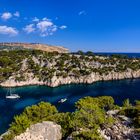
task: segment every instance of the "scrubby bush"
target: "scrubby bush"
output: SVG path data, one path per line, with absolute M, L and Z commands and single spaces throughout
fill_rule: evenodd
M 14 136 L 24 132 L 30 125 L 40 122 L 45 121 L 51 121 L 55 122 L 60 125 L 61 125 L 62 129 L 63 139 L 67 138 L 71 134 L 75 140 L 103 140 L 98 131 L 98 129 L 102 127 L 109 127 L 113 125 L 115 121 L 115 119 L 114 118 L 110 116 L 106 117 L 106 112 L 109 110 L 115 109 L 116 105 L 114 105 L 114 100 L 112 97 L 108 96 L 103 96 L 101 97 L 95 97 L 97 98 L 90 97 L 86 97 L 82 99 L 75 103 L 76 108 L 75 112 L 69 113 L 70 112 L 64 113 L 59 113 L 55 107 L 49 103 L 42 102 L 36 105 L 34 105 L 30 107 L 26 107 L 22 114 L 18 115 L 14 117 L 14 120 L 10 126 L 9 131 L 10 133 L 4 136 L 3 140 L 12 140 Z M 140 123 L 140 101 L 136 101 L 136 105 L 134 106 L 128 106 L 128 100 L 126 100 L 126 105 L 123 107 L 118 109 L 121 111 L 118 113 L 132 118 L 134 125 L 137 129 L 136 129 L 139 133 Z
M 63 76 L 65 78 L 68 76 L 75 76 L 76 78 L 82 76 L 87 76 L 94 72 L 104 76 L 105 75 L 107 75 L 111 72 L 125 72 L 129 69 L 136 71 L 140 69 L 140 59 L 133 59 L 127 58 L 123 56 L 117 55 L 109 57 L 101 56 L 97 56 L 90 52 L 85 53 L 81 51 L 77 53 L 69 54 L 70 53 L 64 54 L 60 54 L 56 52 L 45 52 L 37 50 L 14 50 L 12 51 L 0 51 L 0 82 L 6 81 L 10 76 L 15 76 L 19 74 L 28 74 L 32 73 L 33 74 L 33 78 L 39 78 L 40 81 L 44 81 L 51 80 L 52 77 L 55 76 L 59 77 Z M 19 75 L 19 78 L 15 77 L 18 82 L 22 81 L 22 77 L 21 79 Z M 44 69 L 48 69 L 45 72 Z M 24 65 L 24 70 L 23 67 L 23 63 Z

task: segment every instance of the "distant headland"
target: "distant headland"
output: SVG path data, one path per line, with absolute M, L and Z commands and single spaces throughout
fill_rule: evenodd
M 12 42 L 1 42 L 0 45 L 0 50 L 18 50 L 16 49 L 21 50 L 28 49 L 35 50 L 39 50 L 49 52 L 56 52 L 54 51 L 61 53 L 68 53 L 69 51 L 68 49 L 61 46 L 54 46 L 46 44 L 36 43 L 28 43 Z

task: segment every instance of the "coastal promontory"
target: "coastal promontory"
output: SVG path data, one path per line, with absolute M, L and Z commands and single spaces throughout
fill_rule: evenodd
M 88 52 L 84 53 L 80 51 L 76 53 L 70 53 L 55 51 L 51 52 L 33 49 L 34 50 L 28 49 L 17 49 L 13 50 L 0 50 L 0 85 L 4 87 L 12 87 L 30 85 L 46 85 L 51 87 L 55 87 L 60 85 L 71 84 L 79 84 L 81 83 L 90 84 L 97 81 L 116 80 L 131 78 L 140 78 L 140 58 L 129 58 L 125 56 L 119 55 L 104 56 L 96 55 L 92 52 Z

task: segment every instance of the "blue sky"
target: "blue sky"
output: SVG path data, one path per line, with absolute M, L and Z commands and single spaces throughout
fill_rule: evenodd
M 86 51 L 90 50 L 96 52 L 140 52 L 140 0 L 0 0 L 0 42 L 6 41 L 11 42 L 36 42 L 64 46 L 68 48 L 72 51 L 82 50 Z

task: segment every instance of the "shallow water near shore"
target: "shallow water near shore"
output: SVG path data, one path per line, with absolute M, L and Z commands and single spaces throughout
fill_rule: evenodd
M 51 103 L 55 105 L 59 111 L 67 112 L 68 111 L 72 112 L 75 108 L 74 107 L 74 103 L 80 99 L 86 96 L 90 96 L 94 97 L 101 96 L 110 96 L 114 97 L 116 104 L 121 105 L 123 100 L 127 98 L 129 98 L 132 103 L 136 100 L 140 100 L 140 79 L 128 79 L 130 80 L 111 81 L 101 82 L 97 82 L 90 85 L 82 84 L 77 85 L 71 84 L 73 85 L 67 85 L 54 88 L 52 88 L 45 86 L 29 86 L 13 88 L 12 90 L 16 93 L 20 95 L 21 97 L 20 99 L 10 100 L 5 98 L 8 89 L 6 88 L 0 88 L 0 133 L 2 133 L 6 131 L 13 118 L 13 116 L 22 112 L 25 107 L 35 104 L 42 101 L 46 101 Z M 61 104 L 58 104 L 58 101 L 63 98 L 67 98 L 68 99 L 65 103 Z

